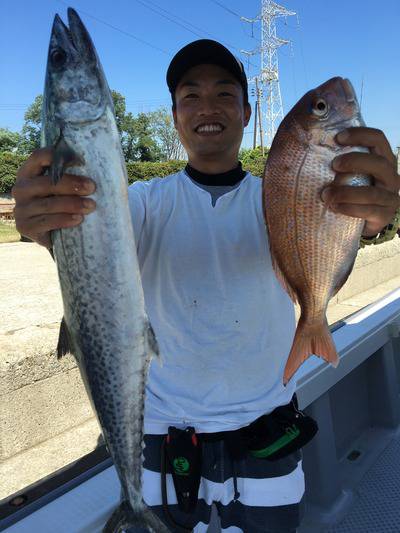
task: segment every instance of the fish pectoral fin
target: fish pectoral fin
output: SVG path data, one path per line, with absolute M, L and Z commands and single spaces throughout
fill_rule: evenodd
M 296 291 L 292 288 L 287 279 L 285 275 L 281 269 L 278 263 L 275 255 L 273 251 L 272 246 L 270 250 L 271 252 L 271 257 L 273 269 L 278 280 L 283 288 L 287 293 L 293 302 L 294 303 L 298 303 L 298 297 Z
M 57 359 L 59 359 L 65 355 L 69 353 L 73 353 L 72 348 L 72 344 L 71 337 L 68 330 L 64 316 L 61 321 L 57 349 Z
M 337 283 L 335 287 L 333 288 L 332 293 L 330 296 L 330 299 L 335 296 L 344 285 L 348 279 L 353 269 L 356 259 L 357 256 L 355 256 L 348 269 L 345 273 L 340 279 Z
M 284 385 L 286 385 L 304 361 L 305 361 L 313 354 L 322 358 L 336 368 L 339 362 L 339 358 L 326 319 L 322 322 L 318 324 L 307 324 L 300 318 L 296 331 L 292 346 L 284 371 Z
M 68 144 L 61 133 L 59 138 L 54 147 L 53 162 L 51 166 L 51 170 L 50 174 L 51 176 L 52 184 L 55 185 L 59 182 L 64 172 L 66 167 L 74 165 L 81 165 L 84 163 L 81 159 Z

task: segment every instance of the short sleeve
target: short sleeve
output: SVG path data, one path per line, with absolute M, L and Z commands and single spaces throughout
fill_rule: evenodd
M 128 187 L 128 200 L 134 232 L 136 245 L 137 249 L 139 246 L 146 214 L 145 205 L 145 200 L 143 184 L 140 182 L 135 182 Z

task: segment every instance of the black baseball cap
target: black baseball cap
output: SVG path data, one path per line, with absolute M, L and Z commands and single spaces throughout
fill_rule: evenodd
M 206 39 L 202 39 L 190 43 L 177 52 L 173 58 L 168 68 L 166 78 L 168 87 L 173 97 L 178 85 L 184 74 L 192 67 L 202 64 L 213 64 L 221 66 L 228 71 L 235 77 L 242 87 L 244 96 L 244 101 L 248 104 L 248 85 L 246 76 L 243 65 L 229 50 L 217 41 Z

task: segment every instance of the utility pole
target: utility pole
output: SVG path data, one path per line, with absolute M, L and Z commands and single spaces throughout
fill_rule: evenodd
M 255 149 L 257 145 L 257 121 L 258 107 L 256 104 L 254 112 L 254 124 L 253 143 L 253 149 Z
M 259 121 L 260 131 L 260 141 L 261 145 L 262 155 L 264 158 L 264 150 L 263 129 L 262 121 L 261 104 L 261 92 L 258 86 L 258 79 L 256 76 L 255 81 L 256 87 L 257 101 L 257 105 Z
M 261 21 L 261 47 L 252 51 L 241 51 L 249 56 L 260 53 L 261 57 L 261 72 L 259 78 L 263 91 L 263 98 L 266 104 L 265 128 L 263 117 L 259 116 L 260 125 L 262 123 L 261 129 L 266 131 L 266 145 L 270 147 L 278 125 L 283 118 L 283 109 L 279 81 L 278 55 L 277 52 L 282 45 L 288 44 L 288 40 L 277 38 L 275 18 L 284 17 L 295 15 L 296 13 L 287 9 L 271 0 L 262 0 L 262 6 L 261 13 L 253 19 L 241 18 L 245 22 L 253 23 L 257 21 Z M 253 77 L 250 81 L 254 81 Z
M 262 154 L 264 157 L 264 145 L 263 134 L 262 121 L 261 102 L 262 92 L 258 85 L 258 77 L 255 77 L 255 95 L 253 90 L 251 95 L 256 96 L 255 114 L 254 122 L 253 145 L 254 150 L 257 146 L 257 126 L 259 123 L 260 137 L 260 142 L 262 150 Z

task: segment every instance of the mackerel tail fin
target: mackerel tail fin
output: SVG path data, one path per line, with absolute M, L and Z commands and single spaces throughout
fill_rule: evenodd
M 139 528 L 149 533 L 170 533 L 170 531 L 167 527 L 150 509 L 145 507 L 136 512 L 132 508 L 130 504 L 125 500 L 117 507 L 108 520 L 103 529 L 103 533 L 120 533 L 127 529 L 132 527 Z
M 284 384 L 285 386 L 303 362 L 313 354 L 323 358 L 327 362 L 331 363 L 335 367 L 337 367 L 339 360 L 337 352 L 327 323 L 326 319 L 316 324 L 308 324 L 300 318 L 295 335 L 292 347 L 284 371 Z

